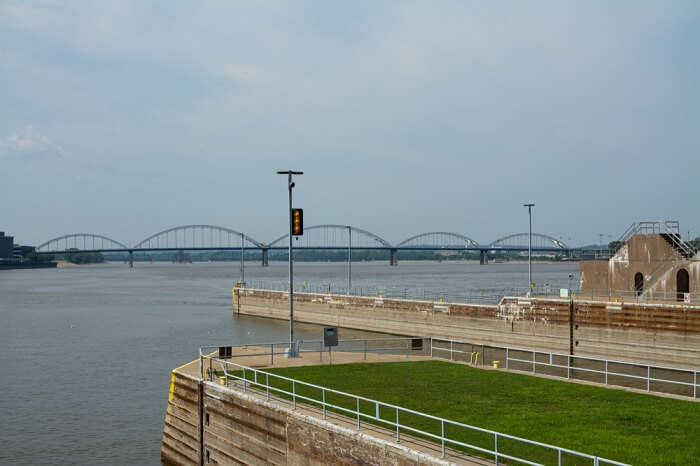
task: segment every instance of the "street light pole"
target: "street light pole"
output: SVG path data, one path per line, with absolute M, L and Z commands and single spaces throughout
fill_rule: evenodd
M 348 295 L 352 294 L 351 293 L 351 226 L 347 225 L 348 233 L 348 285 Z
M 290 340 L 289 357 L 297 357 L 298 355 L 294 339 L 294 320 L 293 313 L 294 309 L 293 304 L 294 299 L 293 276 L 293 266 L 292 253 L 293 249 L 292 236 L 293 231 L 292 216 L 292 190 L 295 185 L 292 180 L 292 175 L 303 175 L 303 171 L 296 171 L 289 170 L 285 171 L 277 171 L 277 174 L 284 174 L 288 175 L 288 195 L 289 203 L 288 207 L 289 223 L 289 247 L 288 251 L 289 283 L 289 291 L 290 335 Z
M 241 284 L 245 283 L 244 266 L 244 257 L 243 259 L 244 251 L 244 235 L 245 234 L 241 233 L 241 244 L 240 255 L 241 253 L 240 262 L 240 263 Z
M 529 222 L 529 229 L 528 252 L 528 268 L 529 286 L 531 293 L 533 288 L 532 275 L 532 260 L 531 262 L 532 254 L 532 228 L 531 213 L 531 209 L 536 205 L 533 203 L 526 203 L 522 205 L 528 208 Z

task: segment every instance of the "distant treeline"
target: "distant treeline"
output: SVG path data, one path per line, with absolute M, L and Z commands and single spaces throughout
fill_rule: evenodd
M 134 261 L 185 262 L 240 261 L 240 251 L 190 252 L 176 251 L 172 252 L 134 253 Z M 434 251 L 425 250 L 413 251 L 398 251 L 398 261 L 405 261 L 429 260 L 434 261 L 479 260 L 480 256 L 478 251 L 452 251 L 448 250 Z M 347 262 L 347 251 L 339 250 L 294 250 L 295 261 L 304 262 Z M 373 261 L 389 261 L 391 251 L 385 250 L 353 250 L 352 255 L 352 262 Z M 489 260 L 500 259 L 507 261 L 514 260 L 523 260 L 527 256 L 517 252 L 495 252 L 489 254 Z M 269 261 L 288 261 L 288 254 L 284 251 L 269 251 Z M 109 261 L 128 261 L 128 255 L 124 253 L 105 253 L 104 258 Z M 255 251 L 245 251 L 244 256 L 244 261 L 261 261 L 261 252 Z M 533 255 L 533 259 L 540 261 L 559 261 L 563 257 L 543 256 Z
M 84 264 L 101 263 L 105 262 L 105 257 L 102 253 L 96 252 L 80 252 L 76 249 L 70 249 L 63 253 L 54 255 L 42 254 L 38 254 L 34 252 L 27 254 L 26 259 L 29 263 L 42 263 L 51 262 L 55 260 L 69 262 L 75 264 Z
M 102 253 L 96 252 L 80 252 L 76 249 L 68 250 L 69 251 L 77 251 L 75 252 L 71 252 L 61 255 L 57 255 L 56 258 L 60 260 L 64 260 L 74 264 L 86 264 L 101 263 L 105 262 L 105 257 Z

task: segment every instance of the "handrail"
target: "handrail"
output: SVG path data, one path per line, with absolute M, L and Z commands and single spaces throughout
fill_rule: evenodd
M 363 347 L 339 349 L 341 347 L 324 347 L 323 340 L 303 340 L 295 343 L 301 353 L 312 353 L 330 351 L 331 360 L 333 351 L 364 353 L 365 360 L 368 353 L 378 353 L 386 351 L 399 351 L 407 355 L 414 350 L 410 343 L 414 339 L 429 340 L 428 353 L 431 357 L 441 358 L 436 353 L 440 351 L 450 352 L 450 361 L 453 354 L 467 354 L 471 352 L 454 349 L 455 344 L 468 345 L 481 347 L 483 353 L 487 349 L 499 350 L 505 352 L 506 369 L 509 369 L 509 361 L 514 361 L 532 364 L 534 374 L 538 365 L 567 369 L 567 379 L 572 379 L 571 370 L 604 374 L 606 385 L 624 386 L 620 384 L 609 383 L 608 376 L 616 376 L 647 381 L 647 391 L 651 392 L 651 382 L 658 382 L 681 386 L 692 387 L 692 394 L 687 397 L 695 399 L 699 396 L 698 369 L 674 367 L 635 362 L 598 358 L 586 356 L 578 356 L 548 351 L 540 351 L 530 348 L 512 347 L 495 345 L 479 344 L 460 340 L 416 336 L 407 337 L 343 339 L 339 340 L 339 344 L 351 344 L 360 342 L 364 343 Z M 275 345 L 289 346 L 290 342 L 280 342 L 243 344 L 239 345 L 211 345 L 199 347 L 199 372 L 204 378 L 204 359 L 213 359 L 208 354 L 214 349 L 227 346 L 232 348 L 251 347 L 269 347 L 269 352 L 241 354 L 232 354 L 230 358 L 238 358 L 258 356 L 270 356 L 273 365 L 275 355 L 286 354 L 282 352 L 275 352 Z M 693 382 L 688 382 L 651 377 L 652 371 L 662 370 L 685 374 L 688 378 L 692 378 Z M 621 365 L 629 367 L 646 368 L 648 373 L 644 376 L 608 371 L 609 364 Z M 598 362 L 605 365 L 606 370 L 592 369 L 572 365 L 576 360 Z M 371 342 L 392 342 L 406 342 L 402 346 L 373 347 L 367 344 Z M 522 360 L 511 357 L 510 352 L 533 353 L 533 360 Z M 549 363 L 535 360 L 537 354 L 549 355 Z M 554 357 L 566 359 L 567 365 L 553 363 Z M 304 349 L 303 344 L 312 345 L 319 345 L 317 349 Z M 451 343 L 449 348 L 438 346 L 440 342 Z M 669 391 L 657 390 L 652 391 L 659 393 L 664 393 Z M 484 354 L 481 358 L 482 366 L 484 363 Z
M 698 382 L 698 370 L 694 369 L 652 365 L 650 364 L 617 360 L 604 359 L 584 356 L 580 356 L 523 348 L 492 345 L 476 345 L 484 348 L 497 349 L 505 352 L 506 369 L 510 369 L 508 361 L 514 361 L 532 364 L 532 372 L 536 373 L 537 365 L 567 369 L 567 379 L 571 379 L 571 370 L 605 374 L 605 385 L 623 386 L 618 384 L 610 384 L 608 380 L 609 375 L 638 379 L 647 380 L 647 392 L 651 392 L 651 382 L 659 382 L 693 387 L 693 394 L 689 398 L 697 399 L 700 386 Z M 454 349 L 454 343 L 473 345 L 473 343 L 449 339 L 443 339 L 431 338 L 431 356 L 435 350 L 449 352 L 451 356 L 454 353 L 467 353 L 469 352 Z M 651 377 L 652 369 L 678 372 L 686 374 L 688 377 L 692 376 L 693 382 L 685 382 L 677 380 L 662 379 Z M 647 376 L 642 376 L 608 371 L 609 364 L 615 364 L 647 369 Z M 580 367 L 571 365 L 574 360 L 596 361 L 605 364 L 605 371 Z M 533 358 L 528 360 L 517 359 L 510 356 L 513 351 L 533 354 Z M 567 365 L 553 364 L 553 357 L 567 358 Z M 536 360 L 536 354 L 549 355 L 549 363 Z M 436 341 L 450 343 L 450 348 L 446 348 L 432 345 Z M 665 392 L 655 390 L 654 392 L 661 393 Z
M 500 458 L 505 458 L 531 465 L 539 465 L 534 462 L 498 451 L 498 438 L 505 438 L 545 448 L 556 451 L 558 455 L 558 465 L 562 464 L 562 453 L 573 455 L 592 460 L 594 465 L 598 465 L 602 462 L 615 465 L 624 466 L 627 464 L 581 452 L 504 433 L 443 418 L 400 406 L 314 384 L 249 367 L 217 358 L 211 358 L 220 364 L 224 372 L 226 385 L 229 378 L 243 382 L 243 391 L 247 392 L 247 384 L 256 385 L 266 390 L 268 400 L 271 390 L 278 393 L 292 397 L 295 410 L 298 399 L 321 405 L 325 420 L 327 408 L 332 408 L 353 415 L 357 420 L 357 430 L 361 429 L 361 418 L 369 419 L 395 426 L 397 439 L 399 442 L 401 429 L 431 438 L 440 441 L 443 459 L 446 455 L 445 447 L 447 443 L 494 455 L 497 465 Z M 456 440 L 445 436 L 445 424 L 494 435 L 494 449 L 492 450 Z M 401 424 L 399 413 L 411 414 L 440 422 L 441 426 L 441 435 L 434 434 L 420 429 Z M 357 400 L 355 410 L 325 402 L 327 392 Z M 300 385 L 321 390 L 322 396 L 320 400 L 312 397 L 297 394 L 295 385 Z M 291 392 L 270 385 L 269 381 L 270 377 L 293 383 Z M 379 417 L 380 407 L 394 410 L 396 414 L 396 423 Z M 360 400 L 375 405 L 375 416 L 363 413 L 360 409 Z M 236 367 L 243 372 L 242 376 L 238 376 L 226 370 L 231 367 Z M 249 380 L 246 376 L 246 371 L 254 373 L 254 381 Z M 265 384 L 260 379 L 260 373 L 265 377 Z

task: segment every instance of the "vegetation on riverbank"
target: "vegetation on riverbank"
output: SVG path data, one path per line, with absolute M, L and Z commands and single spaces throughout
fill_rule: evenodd
M 198 262 L 219 261 L 240 261 L 240 251 L 189 252 L 169 251 L 167 252 L 143 253 L 134 253 L 134 261 Z M 450 261 L 479 260 L 479 253 L 470 251 L 437 250 L 439 251 L 398 251 L 398 261 Z M 347 251 L 315 250 L 294 250 L 294 257 L 296 262 L 347 262 Z M 389 251 L 379 250 L 357 250 L 352 252 L 352 262 L 379 261 L 389 261 Z M 496 252 L 489 254 L 489 261 L 498 260 L 508 262 L 527 260 L 527 256 L 516 252 Z M 533 255 L 533 261 L 544 262 L 559 262 L 563 260 L 564 256 L 538 255 Z M 287 261 L 288 254 L 284 251 L 270 251 L 269 261 Z M 127 254 L 121 253 L 107 253 L 105 256 L 108 261 L 127 261 Z M 244 252 L 244 260 L 261 262 L 261 253 L 256 251 Z
M 57 259 L 65 261 L 74 264 L 92 264 L 101 263 L 105 262 L 105 258 L 103 254 L 98 252 L 80 252 L 76 249 L 69 250 L 68 249 L 67 253 L 57 256 Z M 77 252 L 70 252 L 75 251 Z
M 359 395 L 456 421 L 633 464 L 694 464 L 700 456 L 700 403 L 505 372 L 479 369 L 441 361 L 412 362 L 311 366 L 275 369 L 270 372 Z M 556 452 L 506 439 L 499 439 L 499 451 L 546 464 L 557 464 Z M 446 432 L 452 438 L 486 448 L 493 448 L 493 436 L 447 425 Z M 415 416 L 401 415 L 401 423 L 435 434 L 441 433 L 439 423 Z M 355 400 L 327 393 L 327 402 L 355 409 Z M 297 385 L 296 393 L 319 398 L 318 391 Z M 590 460 L 578 459 L 566 454 L 565 464 L 591 464 Z M 386 409 L 380 412 L 380 417 L 394 423 L 395 411 Z M 361 411 L 374 415 L 375 406 L 361 402 Z M 275 385 L 291 392 L 291 384 L 276 380 Z

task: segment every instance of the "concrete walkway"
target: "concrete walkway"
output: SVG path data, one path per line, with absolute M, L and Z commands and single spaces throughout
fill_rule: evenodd
M 339 364 L 371 362 L 398 362 L 417 361 L 435 359 L 424 355 L 419 356 L 391 354 L 354 352 L 332 352 L 329 356 L 329 352 L 302 352 L 299 358 L 287 358 L 281 348 L 275 348 L 275 354 L 271 356 L 269 347 L 249 346 L 247 347 L 235 348 L 235 353 L 228 361 L 248 367 L 258 369 L 304 366 Z M 181 372 L 196 377 L 200 377 L 199 360 L 195 360 L 176 369 Z M 207 355 L 218 359 L 218 353 L 212 353 Z M 209 365 L 205 357 L 205 369 Z M 221 370 L 221 367 L 214 367 L 214 370 Z

